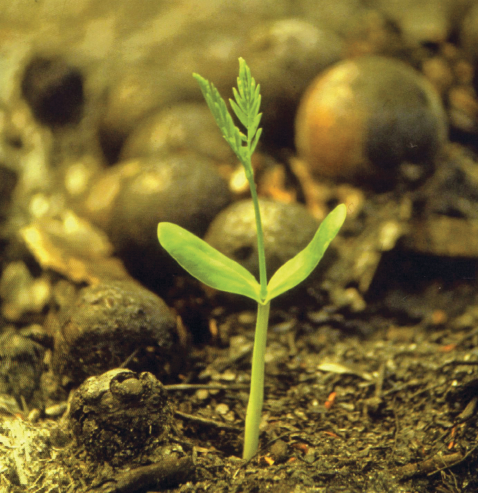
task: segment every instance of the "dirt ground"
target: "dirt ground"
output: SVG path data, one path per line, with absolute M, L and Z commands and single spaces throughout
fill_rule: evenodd
M 213 381 L 227 388 L 223 390 L 174 391 L 174 398 L 181 429 L 188 447 L 196 451 L 196 467 L 192 481 L 173 491 L 213 491 L 408 492 L 470 492 L 478 490 L 477 462 L 478 456 L 476 409 L 478 397 L 477 364 L 476 352 L 478 333 L 472 314 L 477 308 L 464 309 L 466 314 L 450 319 L 445 313 L 455 311 L 466 295 L 475 297 L 473 286 L 458 282 L 450 289 L 441 290 L 447 282 L 434 279 L 436 297 L 423 300 L 423 292 L 402 297 L 413 296 L 413 305 L 422 305 L 423 320 L 404 312 L 394 317 L 386 317 L 378 311 L 360 318 L 334 313 L 325 314 L 297 308 L 273 312 L 267 357 L 266 397 L 259 455 L 246 465 L 240 460 L 242 423 L 248 388 L 228 387 L 228 381 L 247 381 L 252 325 L 244 333 L 244 321 L 254 320 L 253 311 L 227 317 L 219 327 L 230 334 L 231 349 L 217 349 L 207 346 L 197 354 L 199 364 L 210 362 L 200 373 L 199 381 Z
M 424 281 L 422 276 L 408 295 L 400 285 L 401 310 L 384 310 L 384 299 L 394 293 L 384 293 L 360 316 L 329 306 L 319 309 L 314 299 L 321 295 L 310 287 L 302 305 L 276 306 L 272 313 L 266 361 L 266 390 L 259 454 L 246 464 L 241 458 L 244 416 L 247 398 L 255 313 L 247 309 L 236 312 L 231 307 L 202 299 L 201 317 L 192 325 L 198 329 L 190 356 L 184 364 L 179 378 L 166 383 L 175 418 L 169 440 L 178 450 L 154 465 L 126 464 L 116 467 L 93 460 L 64 432 L 52 422 L 39 426 L 52 431 L 48 449 L 38 441 L 32 440 L 31 456 L 43 462 L 43 472 L 34 491 L 149 492 L 264 492 L 473 492 L 478 490 L 477 410 L 478 394 L 477 365 L 476 290 L 471 281 L 452 282 L 435 277 Z M 404 259 L 394 253 L 387 263 L 397 268 Z M 195 288 L 183 283 L 179 292 L 195 293 Z M 435 267 L 446 273 L 448 261 L 436 262 Z M 21 492 L 21 487 L 11 484 L 4 491 Z M 477 268 L 475 262 L 467 262 L 467 269 Z M 198 303 L 198 297 L 191 297 L 190 302 Z

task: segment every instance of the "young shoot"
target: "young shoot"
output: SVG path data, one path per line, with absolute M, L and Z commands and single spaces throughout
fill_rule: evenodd
M 338 232 L 346 217 L 346 205 L 339 205 L 323 221 L 310 243 L 293 258 L 280 267 L 268 282 L 266 275 L 266 260 L 264 248 L 264 240 L 259 203 L 255 184 L 251 158 L 260 137 L 262 130 L 259 125 L 262 115 L 259 111 L 261 101 L 260 88 L 256 83 L 245 61 L 239 57 L 239 76 L 237 80 L 237 89 L 233 89 L 234 99 L 230 99 L 230 104 L 235 115 L 246 130 L 242 132 L 235 124 L 226 104 L 213 84 L 197 74 L 193 74 L 199 85 L 210 110 L 224 137 L 245 169 L 245 174 L 249 183 L 255 214 L 259 262 L 259 281 L 244 267 L 221 253 L 202 240 L 186 230 L 172 223 L 164 222 L 158 224 L 158 238 L 161 245 L 183 268 L 200 281 L 212 288 L 249 297 L 257 302 L 258 306 L 252 362 L 250 395 L 246 414 L 243 458 L 248 460 L 256 454 L 258 447 L 260 423 L 263 403 L 264 385 L 264 361 L 270 306 L 271 300 L 296 286 L 308 277 L 316 267 L 328 246 Z

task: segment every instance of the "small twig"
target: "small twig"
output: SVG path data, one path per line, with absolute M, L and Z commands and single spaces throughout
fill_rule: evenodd
M 407 479 L 419 475 L 430 475 L 453 466 L 457 464 L 463 460 L 463 455 L 461 452 L 457 452 L 449 455 L 443 455 L 440 453 L 436 454 L 430 458 L 417 463 L 408 464 L 395 470 L 395 473 L 402 479 Z
M 448 468 L 459 464 L 466 460 L 477 448 L 478 450 L 478 442 L 475 446 L 470 449 L 461 459 L 454 463 L 446 467 L 439 469 L 436 470 L 429 474 L 430 475 L 436 474 L 437 473 L 443 470 Z
M 106 481 L 102 484 L 90 489 L 91 492 L 106 493 L 130 493 L 143 491 L 165 485 L 177 484 L 186 481 L 194 468 L 191 458 L 185 457 L 179 459 L 175 457 L 165 457 L 160 462 L 130 470 L 116 475 Z
M 474 366 L 478 366 L 478 361 L 465 361 L 454 360 L 446 362 L 445 363 L 441 365 L 438 369 L 442 369 L 447 366 L 453 365 L 454 366 L 467 365 Z
M 175 415 L 181 418 L 192 422 L 214 427 L 221 429 L 225 429 L 237 431 L 240 431 L 240 429 L 236 427 L 231 425 L 206 418 L 202 417 L 181 412 L 182 411 L 175 411 Z
M 462 452 L 458 452 L 448 455 L 443 455 L 439 452 L 430 458 L 414 464 L 408 464 L 395 470 L 395 473 L 402 479 L 408 479 L 414 476 L 421 475 L 426 475 L 430 476 L 455 466 L 461 463 L 469 457 L 478 447 L 478 442 L 474 447 L 469 450 L 464 456 Z
M 129 364 L 138 353 L 139 351 L 139 349 L 135 349 L 131 355 L 127 357 L 127 359 L 118 367 L 121 368 L 127 368 L 127 367 Z
M 205 389 L 206 390 L 237 390 L 248 389 L 250 385 L 244 384 L 232 384 L 228 385 L 216 384 L 171 384 L 163 386 L 167 390 L 176 391 L 199 390 Z

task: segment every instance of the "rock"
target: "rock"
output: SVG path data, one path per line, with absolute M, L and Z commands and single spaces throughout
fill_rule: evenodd
M 263 115 L 261 122 L 264 132 L 262 141 L 282 147 L 293 144 L 291 137 L 293 133 L 293 118 L 300 100 L 300 96 L 317 73 L 340 60 L 343 48 L 342 39 L 330 29 L 316 26 L 305 20 L 296 18 L 287 18 L 259 24 L 248 33 L 242 55 L 247 62 L 256 81 L 260 84 L 262 97 L 261 108 Z
M 446 41 L 466 10 L 472 0 L 422 0 L 418 2 L 413 0 L 372 0 L 371 5 L 382 12 L 399 27 L 406 42 L 410 45 L 440 44 Z
M 362 0 L 322 0 L 319 8 L 315 0 L 297 0 L 294 4 L 294 15 L 304 18 L 315 25 L 325 26 L 339 34 L 345 34 L 349 29 L 350 24 L 355 19 L 362 19 L 367 10 Z
M 52 270 L 77 283 L 95 284 L 106 279 L 124 280 L 129 278 L 128 274 L 119 259 L 113 256 L 113 247 L 105 233 L 69 210 L 66 209 L 55 217 L 45 216 L 20 229 L 19 234 L 29 251 L 41 267 L 45 270 Z M 30 303 L 34 300 L 38 303 L 40 294 L 36 294 Z M 14 292 L 13 288 L 8 290 Z M 36 280 L 37 285 L 40 280 Z
M 11 321 L 19 321 L 25 317 L 35 315 L 38 317 L 50 301 L 51 291 L 51 287 L 47 276 L 43 276 L 36 278 L 32 276 L 26 264 L 22 261 L 15 261 L 4 266 L 0 281 L 0 295 L 3 301 L 2 308 L 2 316 Z
M 83 83 L 83 76 L 79 69 L 69 65 L 60 58 L 53 58 L 35 57 L 30 61 L 25 70 L 21 87 L 23 96 L 29 104 L 32 111 L 38 121 L 52 127 L 75 123 L 79 121 L 82 115 L 85 98 Z
M 478 220 L 478 169 L 474 157 L 458 146 L 451 146 L 437 170 L 424 186 L 417 190 L 413 195 L 414 211 L 415 209 L 414 219 L 418 218 L 425 220 L 439 216 L 462 219 L 464 224 L 470 222 L 470 235 L 472 229 L 471 225 Z M 450 237 L 450 241 L 461 242 L 465 250 L 471 243 L 463 241 L 464 238 L 460 237 Z
M 230 202 L 230 196 L 226 182 L 219 174 L 211 161 L 203 157 L 190 153 L 179 153 L 159 157 L 130 161 L 121 166 L 128 169 L 128 174 L 115 200 L 112 221 L 109 228 L 115 245 L 121 250 L 125 244 L 134 243 L 138 245 L 148 245 L 153 236 L 157 242 L 156 234 L 157 223 L 161 221 L 173 222 L 202 237 L 213 217 Z
M 219 174 L 213 162 L 207 158 L 193 153 L 184 152 L 138 159 L 121 163 L 107 172 L 97 183 L 88 199 L 90 215 L 94 220 L 100 216 L 99 223 L 108 232 L 113 243 L 126 266 L 134 276 L 149 285 L 161 282 L 166 276 L 167 264 L 176 270 L 176 264 L 160 247 L 157 237 L 157 224 L 162 221 L 174 222 L 199 236 L 203 236 L 212 219 L 230 202 L 231 198 L 227 183 Z
M 342 62 L 317 77 L 304 96 L 296 118 L 296 143 L 299 155 L 316 174 L 334 179 L 373 183 L 381 186 L 396 179 L 401 164 L 406 162 L 431 166 L 437 153 L 445 142 L 447 137 L 446 115 L 439 97 L 435 90 L 425 78 L 404 63 L 383 57 L 369 56 Z M 428 170 L 426 166 L 421 172 L 419 167 L 417 173 L 420 178 Z
M 257 82 L 261 85 L 263 121 L 261 125 L 265 128 L 264 140 L 285 146 L 287 139 L 292 146 L 291 136 L 293 132 L 292 122 L 301 94 L 317 73 L 341 59 L 342 41 L 332 30 L 317 27 L 304 20 L 292 18 L 272 21 L 258 25 L 246 33 L 241 48 L 237 48 L 237 54 L 245 58 Z M 168 146 L 198 149 L 203 153 L 209 147 L 208 155 L 217 148 L 222 155 L 225 144 L 212 118 L 202 106 L 183 103 L 157 113 L 134 130 L 128 138 L 121 153 L 122 160 L 147 154 L 149 149 L 156 149 Z M 237 56 L 227 61 L 227 70 L 221 63 L 221 73 L 212 72 L 209 62 L 196 70 L 209 79 L 220 89 L 224 98 L 230 95 L 231 87 L 236 84 L 237 70 Z M 196 99 L 201 97 L 199 87 L 192 86 L 188 91 Z M 184 74 L 184 79 L 181 83 L 193 83 L 188 74 Z M 229 157 L 231 152 L 224 152 L 224 157 Z M 131 153 L 132 146 L 138 149 Z M 225 81 L 225 74 L 229 74 L 229 78 Z M 216 141 L 222 140 L 222 145 Z
M 13 396 L 23 408 L 25 402 L 30 404 L 35 391 L 39 388 L 41 374 L 44 366 L 43 359 L 46 349 L 39 344 L 32 340 L 12 331 L 6 331 L 0 337 L 0 394 L 8 394 Z
M 147 364 L 148 358 L 154 358 L 160 372 L 174 360 L 174 355 L 170 353 L 175 335 L 176 320 L 162 299 L 133 281 L 116 281 L 102 283 L 82 289 L 71 306 L 62 307 L 58 314 L 50 318 L 49 329 L 54 338 L 53 368 L 55 372 L 77 383 L 82 382 L 87 376 L 96 375 L 126 363 L 135 354 L 135 364 L 141 368 Z M 154 354 L 144 350 L 148 347 L 153 348 Z
M 403 243 L 404 247 L 421 254 L 454 258 L 478 259 L 478 221 L 438 215 L 428 217 L 426 220 L 420 219 L 411 221 L 409 234 Z
M 261 199 L 260 205 L 265 247 L 268 278 L 282 265 L 300 251 L 310 242 L 318 227 L 318 223 L 310 214 L 303 205 L 291 203 L 288 204 Z M 205 237 L 206 241 L 221 252 L 244 266 L 258 278 L 259 268 L 257 249 L 256 226 L 252 200 L 244 200 L 233 204 L 221 212 L 211 224 Z
M 122 161 L 164 153 L 172 153 L 180 151 L 190 151 L 206 157 L 219 163 L 226 163 L 235 162 L 237 159 L 223 137 L 209 109 L 205 103 L 182 103 L 155 113 L 138 125 L 129 136 L 122 149 L 120 157 Z
M 166 442 L 172 425 L 172 411 L 168 401 L 166 391 L 160 382 L 150 373 L 146 372 L 139 374 L 126 369 L 113 369 L 101 375 L 88 378 L 73 394 L 67 418 L 67 422 L 77 441 L 86 451 L 89 456 L 100 463 L 106 461 L 116 466 L 129 462 L 141 455 L 145 455 Z

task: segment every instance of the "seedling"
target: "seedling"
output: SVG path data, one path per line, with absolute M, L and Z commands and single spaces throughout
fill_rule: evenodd
M 328 246 L 338 232 L 346 217 L 346 208 L 343 204 L 336 207 L 324 220 L 311 241 L 304 249 L 278 269 L 268 283 L 266 275 L 266 260 L 260 210 L 251 159 L 262 131 L 259 125 L 262 115 L 259 111 L 261 101 L 260 88 L 256 83 L 245 61 L 239 57 L 239 76 L 237 80 L 237 89 L 233 89 L 234 100 L 229 100 L 233 111 L 246 130 L 245 134 L 235 125 L 225 103 L 215 86 L 198 74 L 193 74 L 199 85 L 210 110 L 224 137 L 244 167 L 251 193 L 255 214 L 259 263 L 259 283 L 251 273 L 238 263 L 224 255 L 196 236 L 175 224 L 164 222 L 158 224 L 158 238 L 160 243 L 182 267 L 201 282 L 215 289 L 246 296 L 256 301 L 258 306 L 252 362 L 250 395 L 246 414 L 243 458 L 249 460 L 257 452 L 264 391 L 264 361 L 270 306 L 271 300 L 296 286 L 308 277 L 316 267 Z

